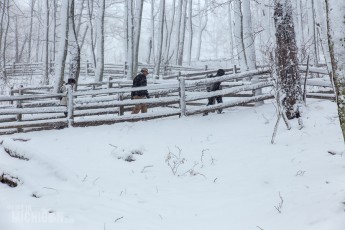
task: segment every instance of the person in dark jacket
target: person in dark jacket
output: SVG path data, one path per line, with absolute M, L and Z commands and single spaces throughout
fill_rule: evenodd
M 207 92 L 218 91 L 216 90 L 221 90 L 221 82 L 217 82 L 212 84 L 207 87 Z M 216 100 L 217 102 L 218 103 L 222 103 L 222 96 L 216 96 L 208 98 L 208 102 L 207 106 L 216 104 L 215 103 Z M 214 77 L 212 74 L 207 78 L 211 78 L 223 76 L 225 73 L 226 72 L 222 69 L 218 69 L 217 73 Z M 218 109 L 217 112 L 218 114 L 222 113 L 222 109 Z M 206 112 L 203 114 L 204 116 L 208 115 L 208 112 Z
M 140 73 L 133 79 L 133 83 L 132 87 L 143 87 L 147 86 L 147 80 L 146 78 L 149 73 L 147 68 L 142 68 Z M 142 99 L 149 98 L 149 95 L 147 90 L 141 90 L 137 91 L 132 91 L 131 96 L 131 98 L 132 100 L 137 99 Z M 139 104 L 135 106 L 132 111 L 132 114 L 136 114 L 140 112 L 145 113 L 147 112 L 147 105 L 145 104 Z

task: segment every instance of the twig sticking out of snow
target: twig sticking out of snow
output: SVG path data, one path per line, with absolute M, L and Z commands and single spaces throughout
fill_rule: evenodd
M 283 205 L 283 201 L 284 201 L 280 193 L 279 191 L 279 193 L 280 201 L 277 206 L 274 206 L 275 208 L 278 212 L 279 213 L 281 213 L 282 205 Z
M 144 172 L 146 168 L 153 167 L 153 165 L 147 165 L 149 166 L 145 166 L 141 171 L 142 174 Z
M 114 220 L 116 221 L 113 222 L 117 222 L 117 221 L 124 218 L 124 216 L 123 216 L 121 217 L 120 217 Z
M 340 152 L 339 151 L 329 150 L 328 153 L 332 155 L 338 155 L 343 156 L 344 151 Z

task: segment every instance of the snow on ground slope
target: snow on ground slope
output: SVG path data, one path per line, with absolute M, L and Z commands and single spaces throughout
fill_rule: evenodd
M 15 189 L 0 183 L 0 230 L 33 229 L 90 229 L 153 230 L 221 229 L 309 230 L 343 230 L 345 226 L 345 170 L 344 147 L 335 103 L 319 100 L 310 100 L 304 115 L 305 128 L 298 130 L 297 120 L 292 121 L 292 130 L 287 130 L 282 121 L 276 139 L 276 144 L 269 144 L 276 118 L 274 106 L 269 104 L 256 108 L 231 108 L 220 114 L 182 118 L 171 118 L 133 123 L 122 123 L 97 127 L 79 128 L 36 132 L 0 137 L 3 143 L 0 147 L 0 171 L 19 178 L 19 184 Z M 24 156 L 28 161 L 10 157 L 3 149 L 10 149 L 18 155 Z M 23 142 L 14 138 L 29 139 Z M 328 151 L 336 153 L 332 156 Z

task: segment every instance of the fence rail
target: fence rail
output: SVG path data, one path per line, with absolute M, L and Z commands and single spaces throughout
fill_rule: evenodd
M 240 73 L 238 68 L 234 67 L 226 70 L 226 74 L 220 77 L 210 78 L 204 78 L 208 74 L 213 74 L 217 70 L 201 70 L 197 72 L 180 72 L 177 80 L 170 80 L 152 79 L 146 87 L 131 88 L 131 81 L 125 80 L 111 79 L 107 82 L 96 84 L 84 84 L 75 91 L 68 87 L 67 93 L 53 94 L 49 92 L 52 87 L 22 87 L 18 89 L 13 89 L 10 96 L 0 96 L 0 103 L 7 103 L 0 110 L 0 134 L 6 134 L 36 130 L 66 127 L 77 127 L 116 123 L 118 122 L 144 120 L 170 116 L 178 116 L 182 117 L 242 105 L 250 105 L 255 102 L 267 100 L 274 97 L 271 89 L 273 84 L 269 78 L 269 71 L 265 68 Z M 307 97 L 329 99 L 333 101 L 332 84 L 325 79 L 308 79 L 307 83 L 311 90 Z M 130 100 L 131 91 L 148 90 L 152 97 L 148 99 Z M 143 103 L 147 104 L 153 110 L 145 114 L 130 114 L 132 107 Z M 219 104 L 206 106 L 206 98 L 224 96 L 224 102 Z M 222 82 L 223 89 L 211 92 L 205 92 L 206 86 L 217 82 Z M 59 98 L 67 96 L 68 106 L 60 106 Z M 259 75 L 261 80 L 254 84 L 245 80 Z M 256 89 L 266 89 L 262 95 L 254 95 Z M 323 73 L 322 70 L 314 69 L 313 71 Z

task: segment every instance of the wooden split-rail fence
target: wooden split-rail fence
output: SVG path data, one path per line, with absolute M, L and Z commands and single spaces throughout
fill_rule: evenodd
M 43 63 L 18 63 L 14 62 L 6 65 L 5 66 L 6 77 L 16 77 L 27 76 L 31 77 L 43 75 Z M 122 78 L 127 73 L 128 67 L 126 62 L 122 64 L 104 63 L 104 75 L 108 77 L 118 78 Z M 163 65 L 160 70 L 160 75 L 166 76 L 179 71 L 200 71 L 207 70 L 209 66 L 198 67 L 167 65 Z M 81 62 L 80 70 L 80 74 L 84 76 L 94 76 L 95 70 L 93 63 L 88 61 L 84 62 Z M 144 67 L 150 69 L 148 70 L 153 73 L 154 65 L 150 64 L 145 64 L 139 63 L 138 70 Z M 48 68 L 50 73 L 53 74 L 55 69 L 54 62 L 50 62 Z M 69 69 L 67 63 L 65 69 L 65 74 L 68 74 Z
M 74 90 L 69 86 L 66 93 L 50 93 L 52 86 L 19 88 L 12 90 L 10 96 L 0 96 L 0 134 L 8 134 L 38 130 L 68 127 L 81 127 L 115 123 L 119 122 L 144 120 L 172 116 L 183 117 L 241 105 L 253 105 L 253 103 L 274 98 L 274 94 L 272 89 L 273 83 L 270 78 L 270 71 L 264 68 L 240 73 L 235 67 L 230 69 L 225 69 L 226 75 L 213 78 L 206 78 L 206 74 L 215 74 L 217 70 L 212 70 L 189 73 L 181 73 L 169 76 L 165 79 L 151 79 L 147 87 L 131 88 L 131 81 L 126 80 L 112 79 L 105 83 L 82 84 L 78 85 L 78 90 Z M 308 79 L 307 84 L 310 89 L 307 97 L 328 99 L 335 100 L 331 82 L 325 77 Z M 130 100 L 131 91 L 148 90 L 150 95 L 150 99 Z M 147 104 L 151 110 L 147 113 L 141 114 L 130 114 L 131 109 L 135 106 L 143 103 Z M 226 98 L 223 103 L 206 106 L 208 97 L 222 96 Z M 222 90 L 206 92 L 206 86 L 218 82 L 222 82 Z M 307 71 L 328 76 L 327 71 L 319 68 L 311 68 Z M 67 97 L 67 106 L 60 106 L 60 97 Z M 248 79 L 258 77 L 259 81 L 252 83 Z M 262 94 L 257 95 L 253 92 L 262 88 Z M 307 70 L 301 67 L 302 72 Z

